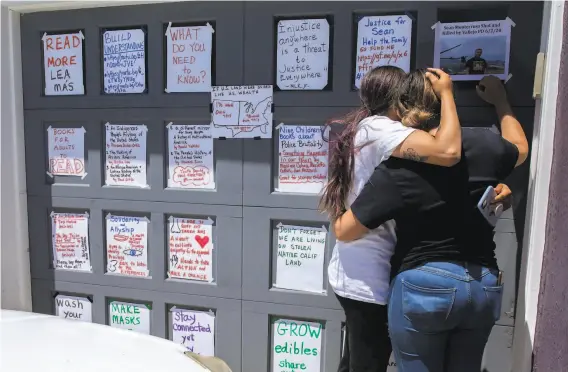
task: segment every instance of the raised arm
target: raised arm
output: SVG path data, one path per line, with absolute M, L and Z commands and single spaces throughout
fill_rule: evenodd
M 430 81 L 435 92 L 441 102 L 441 117 L 439 129 L 434 136 L 424 131 L 415 131 L 406 138 L 393 152 L 392 156 L 411 160 L 421 162 L 448 167 L 457 164 L 461 158 L 461 129 L 453 95 L 452 82 L 451 77 L 446 73 L 439 69 L 428 69 L 426 76 Z
M 501 81 L 496 76 L 487 76 L 482 79 L 477 87 L 477 93 L 483 100 L 491 104 L 495 107 L 499 120 L 499 127 L 502 137 L 517 147 L 519 153 L 517 161 L 515 166 L 518 166 L 525 162 L 528 156 L 529 147 L 527 138 L 521 125 L 514 115 L 507 98 L 505 88 Z

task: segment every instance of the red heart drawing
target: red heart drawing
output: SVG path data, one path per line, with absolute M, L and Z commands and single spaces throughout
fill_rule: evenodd
M 204 236 L 196 235 L 195 238 L 196 242 L 202 247 L 200 248 L 204 248 L 205 244 L 206 246 L 209 241 L 209 237 L 208 236 Z

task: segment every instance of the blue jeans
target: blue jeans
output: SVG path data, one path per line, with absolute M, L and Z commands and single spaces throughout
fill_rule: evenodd
M 399 372 L 480 372 L 483 352 L 493 326 L 500 317 L 503 285 L 498 285 L 498 271 L 471 264 L 446 262 L 432 262 L 411 270 L 404 271 L 396 276 L 392 283 L 388 309 L 388 318 L 389 330 L 395 358 Z

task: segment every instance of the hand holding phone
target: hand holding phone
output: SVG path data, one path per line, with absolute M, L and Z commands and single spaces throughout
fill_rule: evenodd
M 489 223 L 494 227 L 503 212 L 504 208 L 502 203 L 493 203 L 496 196 L 495 189 L 490 185 L 486 190 L 481 198 L 478 203 L 477 208 Z

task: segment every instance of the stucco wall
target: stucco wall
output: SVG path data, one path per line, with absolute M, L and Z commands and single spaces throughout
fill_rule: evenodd
M 533 372 L 559 372 L 568 371 L 568 230 L 565 223 L 568 218 L 568 67 L 568 11 L 564 11 L 562 51 L 557 102 L 557 114 L 555 126 L 554 152 L 551 170 L 550 196 L 549 198 L 545 247 L 544 252 L 535 341 Z

